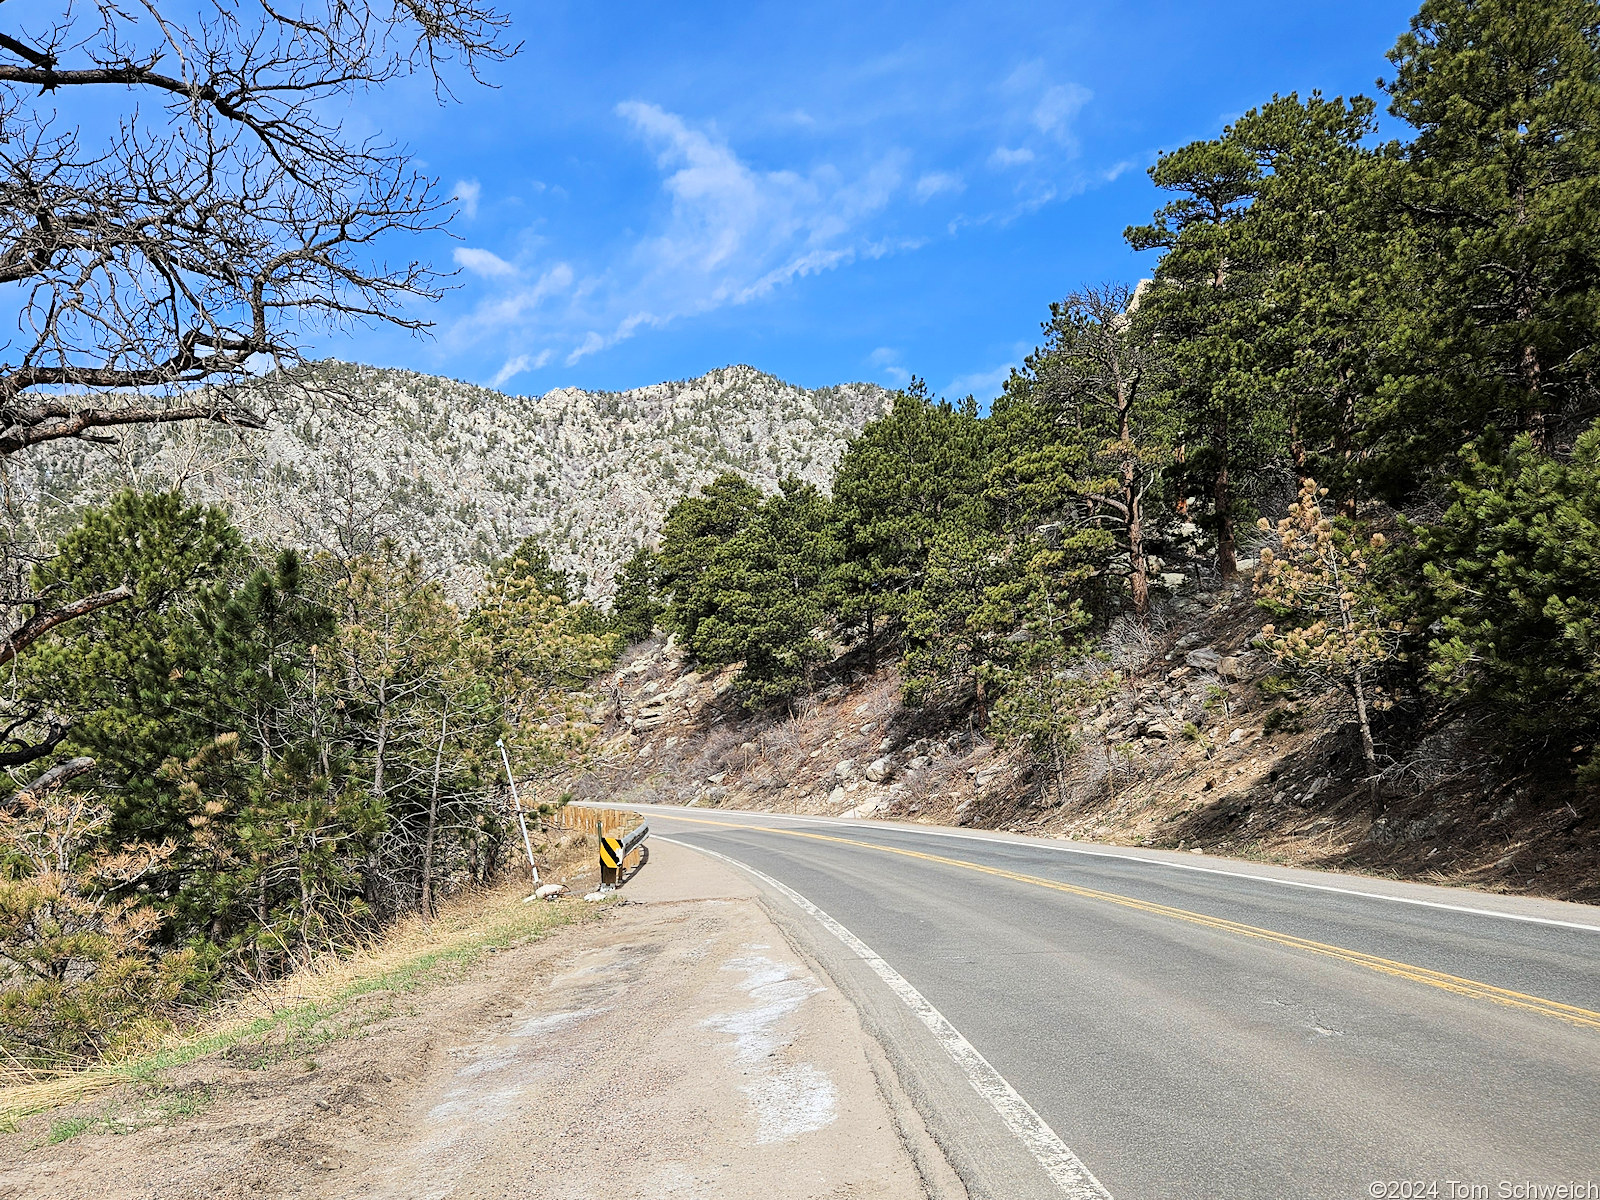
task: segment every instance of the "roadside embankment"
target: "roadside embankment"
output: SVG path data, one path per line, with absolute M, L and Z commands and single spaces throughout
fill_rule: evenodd
M 0 1143 L 0 1197 L 239 1197 L 257 1195 L 466 1198 L 531 1194 L 554 1200 L 628 1192 L 662 1197 L 925 1196 L 926 1187 L 904 1139 L 927 1134 L 902 1127 L 908 1106 L 885 1096 L 854 1009 L 789 947 L 741 876 L 684 848 L 659 842 L 617 902 L 523 903 L 524 887 L 479 898 L 472 909 L 435 923 L 437 944 L 379 971 L 352 960 L 348 977 L 275 1018 L 110 1081 L 70 1102 L 22 1119 Z

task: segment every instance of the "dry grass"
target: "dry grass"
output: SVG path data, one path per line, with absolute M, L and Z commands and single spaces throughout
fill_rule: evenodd
M 637 827 L 643 820 L 638 813 L 621 809 L 582 807 L 568 805 L 562 807 L 548 824 L 551 830 L 578 834 L 586 848 L 593 838 L 597 853 L 599 836 L 619 837 Z M 628 855 L 624 863 L 624 868 L 638 865 L 640 854 L 635 851 Z
M 577 900 L 530 904 L 525 880 L 452 898 L 431 922 L 416 916 L 402 920 L 353 954 L 319 956 L 291 975 L 236 996 L 197 1026 L 172 1032 L 154 1048 L 121 1061 L 108 1062 L 48 1079 L 0 1088 L 0 1127 L 11 1128 L 25 1116 L 83 1100 L 118 1085 L 148 1081 L 162 1072 L 244 1043 L 291 1042 L 315 1029 L 325 1038 L 329 1020 L 359 998 L 377 991 L 406 992 L 452 980 L 485 953 L 538 938 L 554 928 L 591 917 L 598 910 Z
M 638 814 L 621 809 L 569 806 L 559 810 L 549 823 L 556 830 L 579 833 L 588 838 L 597 838 L 603 832 L 605 836 L 617 836 L 628 831 L 638 824 L 641 819 Z

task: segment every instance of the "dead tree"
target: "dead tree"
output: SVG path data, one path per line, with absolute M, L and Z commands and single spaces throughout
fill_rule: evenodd
M 421 260 L 388 263 L 379 257 L 385 237 L 437 230 L 450 217 L 450 201 L 395 143 L 347 134 L 336 109 L 351 97 L 421 72 L 432 77 L 438 97 L 449 98 L 446 76 L 452 63 L 476 80 L 481 64 L 515 52 L 504 39 L 507 18 L 474 0 L 309 1 L 292 8 L 209 0 L 170 10 L 159 0 L 126 7 L 107 0 L 74 6 L 61 0 L 59 17 L 45 27 L 0 32 L 0 287 L 17 332 L 0 354 L 0 458 L 62 437 L 103 441 L 119 425 L 185 420 L 260 424 L 239 385 L 299 361 L 307 331 L 373 320 L 420 332 L 429 325 L 405 306 L 438 297 L 440 280 Z

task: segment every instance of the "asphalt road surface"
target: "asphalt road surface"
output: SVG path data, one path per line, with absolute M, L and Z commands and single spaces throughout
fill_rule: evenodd
M 720 855 L 752 871 L 783 927 L 850 995 L 896 1065 L 929 1127 L 975 1197 L 1239 1198 L 1600 1196 L 1600 909 L 1173 853 L 873 822 L 645 806 L 653 834 Z

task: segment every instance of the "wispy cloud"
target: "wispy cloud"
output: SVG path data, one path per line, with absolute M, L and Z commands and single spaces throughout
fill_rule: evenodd
M 504 292 L 485 299 L 451 333 L 471 341 L 492 334 L 564 346 L 557 354 L 569 366 L 637 334 L 692 315 L 759 300 L 801 278 L 832 270 L 853 261 L 900 252 L 919 244 L 919 239 L 874 236 L 873 224 L 898 194 L 905 194 L 906 155 L 886 152 L 852 174 L 828 163 L 797 169 L 760 170 L 747 163 L 716 130 L 699 126 L 654 104 L 629 100 L 614 111 L 653 154 L 662 175 L 659 207 L 644 234 L 614 248 L 608 260 L 577 270 L 564 262 L 551 267 L 530 287 L 530 269 L 485 250 L 458 248 L 455 261 L 487 281 L 509 285 Z M 503 373 L 528 354 L 509 359 Z M 510 373 L 537 367 L 531 360 Z M 960 186 L 947 178 L 938 187 Z
M 536 355 L 520 354 L 508 360 L 492 379 L 492 386 L 497 388 L 505 385 L 511 378 L 531 370 L 536 370 L 546 365 L 552 357 L 552 352 L 546 349 Z
M 460 206 L 461 213 L 469 219 L 476 219 L 482 189 L 478 179 L 461 180 L 456 183 L 453 190 L 453 197 Z
M 1076 148 L 1076 135 L 1073 123 L 1080 112 L 1092 97 L 1092 92 L 1074 83 L 1051 85 L 1046 87 L 1034 107 L 1032 117 L 1033 124 L 1040 132 L 1062 144 Z
M 477 275 L 487 278 L 515 277 L 518 273 L 517 268 L 488 250 L 468 247 L 456 247 L 453 252 L 453 259 L 457 265 Z
M 868 364 L 878 371 L 880 375 L 898 386 L 910 382 L 911 372 L 900 364 L 901 356 L 899 351 L 890 347 L 878 347 L 868 357 Z
M 959 174 L 943 171 L 931 171 L 921 175 L 914 185 L 913 192 L 918 201 L 925 202 L 938 195 L 947 193 L 958 194 L 965 189 L 965 182 Z
M 993 151 L 989 160 L 991 165 L 1002 168 L 1019 166 L 1031 163 L 1036 159 L 1035 151 L 1026 147 L 1011 148 L 1000 146 Z
M 944 394 L 953 397 L 964 397 L 970 394 L 980 400 L 991 400 L 1000 393 L 1013 368 L 1014 363 L 1007 363 L 991 370 L 971 373 L 958 376 L 947 385 Z
M 903 254 L 976 225 L 997 228 L 1115 178 L 1132 164 L 1082 164 L 1079 128 L 1093 99 L 1090 91 L 1041 61 L 1026 61 L 973 86 L 981 116 L 938 152 L 925 143 L 915 154 L 893 140 L 841 145 L 838 120 L 823 130 L 819 114 L 779 108 L 755 125 L 790 159 L 757 163 L 720 127 L 639 98 L 621 102 L 611 110 L 635 155 L 642 146 L 658 171 L 656 184 L 614 228 L 629 230 L 603 245 L 552 244 L 553 228 L 542 215 L 487 249 L 480 224 L 472 245 L 455 249 L 455 262 L 473 277 L 472 307 L 444 334 L 447 343 L 493 349 L 497 384 L 548 365 L 576 366 L 635 336 L 715 311 L 762 302 L 808 278 L 892 254 Z M 1010 365 L 955 379 L 952 391 L 992 394 L 1003 382 Z M 874 352 L 869 364 L 885 383 L 902 384 L 911 378 L 907 364 Z M 456 184 L 457 199 L 467 214 L 477 213 L 483 192 L 474 178 Z M 941 213 L 932 200 L 960 196 L 961 210 Z M 523 181 L 514 190 L 522 199 L 543 187 Z M 508 212 L 510 192 L 492 210 Z

